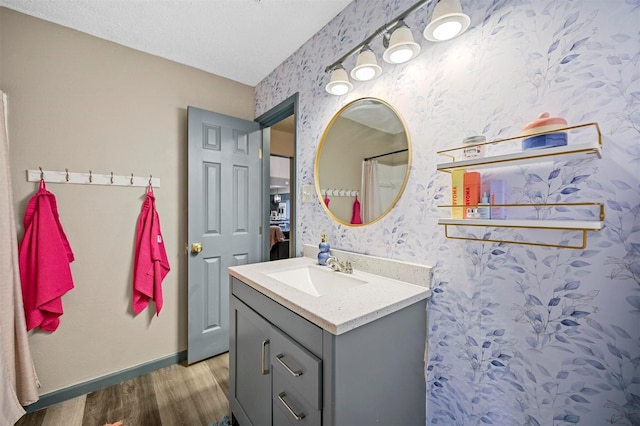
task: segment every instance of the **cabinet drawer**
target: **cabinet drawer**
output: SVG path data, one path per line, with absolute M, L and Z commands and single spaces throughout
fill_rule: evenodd
M 321 390 L 322 361 L 310 352 L 276 328 L 272 326 L 271 335 L 271 364 L 274 371 L 279 373 L 289 388 L 293 388 L 307 399 L 315 409 L 322 409 Z M 278 395 L 277 394 L 274 387 L 274 395 Z
M 273 378 L 273 424 L 279 426 L 294 425 L 307 426 L 316 425 L 320 426 L 321 422 L 321 411 L 313 406 L 313 404 L 309 401 L 292 385 L 290 380 L 279 371 L 274 369 Z
M 236 278 L 231 276 L 232 294 L 242 301 L 276 327 L 281 330 L 287 335 L 292 337 L 312 353 L 320 357 L 322 356 L 323 334 L 323 330 L 319 327 L 264 295 Z

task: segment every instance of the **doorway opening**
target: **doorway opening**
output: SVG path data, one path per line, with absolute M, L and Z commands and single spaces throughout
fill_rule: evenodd
M 267 129 L 263 145 L 265 158 L 269 158 L 268 162 L 264 160 L 264 168 L 269 172 L 263 174 L 265 181 L 265 195 L 269 197 L 268 208 L 265 212 L 264 222 L 268 225 L 270 239 L 265 238 L 268 260 L 277 260 L 295 257 L 296 253 L 295 241 L 296 203 L 295 189 L 296 169 L 295 153 L 296 149 L 296 116 L 298 95 L 296 94 L 256 119 L 263 129 Z
M 291 245 L 292 196 L 290 188 L 290 183 L 292 180 L 293 164 L 293 157 L 284 154 L 289 154 L 274 148 L 273 142 L 280 136 L 285 136 L 293 142 L 293 135 L 288 133 L 278 134 L 277 126 L 273 126 L 271 130 L 272 151 L 270 157 L 270 210 L 269 214 L 270 228 L 270 260 L 277 260 L 289 258 L 293 252 Z

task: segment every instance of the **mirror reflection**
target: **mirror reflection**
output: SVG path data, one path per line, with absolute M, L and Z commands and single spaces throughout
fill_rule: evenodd
M 396 111 L 384 101 L 372 98 L 364 98 L 353 101 L 342 108 L 331 120 L 324 133 L 316 154 L 315 168 L 316 190 L 326 211 L 337 221 L 346 225 L 356 226 L 371 223 L 383 217 L 396 203 L 402 194 L 408 178 L 411 153 L 409 139 L 404 123 Z

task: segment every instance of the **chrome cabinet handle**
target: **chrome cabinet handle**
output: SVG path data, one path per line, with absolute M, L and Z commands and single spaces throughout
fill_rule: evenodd
M 268 339 L 262 341 L 261 363 L 261 375 L 265 375 L 269 374 L 269 369 L 265 367 L 266 351 L 266 347 L 269 343 Z
M 291 407 L 284 399 L 285 396 L 286 398 L 286 393 L 282 392 L 278 395 L 278 398 L 285 407 L 294 418 L 296 420 L 301 420 L 305 417 L 305 413 L 297 414 Z
M 276 356 L 277 361 L 292 375 L 295 377 L 300 377 L 298 376 L 302 375 L 302 371 L 295 371 L 290 368 L 282 359 L 284 356 L 283 354 L 280 354 Z

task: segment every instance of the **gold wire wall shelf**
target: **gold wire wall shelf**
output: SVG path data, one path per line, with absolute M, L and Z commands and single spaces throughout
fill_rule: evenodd
M 587 231 L 600 231 L 604 225 L 604 205 L 600 203 L 550 203 L 548 204 L 491 204 L 492 207 L 522 207 L 549 208 L 561 206 L 566 207 L 578 207 L 583 206 L 599 208 L 599 220 L 567 220 L 545 219 L 464 219 L 444 218 L 438 219 L 438 225 L 445 225 L 445 237 L 452 239 L 505 243 L 514 243 L 528 245 L 561 248 L 583 249 L 587 246 Z M 449 226 L 480 226 L 500 228 L 511 228 L 566 231 L 577 231 L 582 232 L 581 245 L 566 244 L 556 244 L 522 241 L 456 236 L 449 233 Z M 460 208 L 460 205 L 440 205 L 441 208 Z M 472 205 L 464 207 L 477 207 L 477 205 Z
M 475 144 L 470 144 L 437 152 L 437 154 L 448 157 L 451 161 L 437 164 L 437 170 L 448 173 L 457 169 L 471 170 L 476 171 L 480 169 L 493 168 L 563 159 L 579 156 L 602 156 L 602 137 L 598 124 L 594 122 L 564 128 L 551 131 Z M 599 220 L 567 220 L 545 219 L 474 219 L 440 218 L 437 224 L 445 226 L 445 236 L 451 239 L 518 244 L 547 247 L 581 249 L 587 248 L 587 232 L 592 231 L 600 231 L 604 226 L 605 215 L 603 203 L 595 202 L 586 202 L 582 203 L 498 204 L 485 205 L 485 207 L 519 207 L 542 208 L 587 206 L 599 208 Z M 581 232 L 581 244 L 557 244 L 540 242 L 481 238 L 453 235 L 450 231 L 449 226 L 455 227 L 460 226 L 530 229 L 557 231 L 574 231 Z M 558 132 L 580 131 L 583 130 L 592 131 L 593 135 L 585 138 L 584 134 L 577 143 L 556 147 L 509 153 L 480 158 L 463 159 L 463 150 L 472 147 L 501 144 L 515 141 L 529 137 Z M 478 207 L 478 205 L 440 205 L 441 208 L 457 208 Z
M 546 132 L 542 132 L 523 136 L 519 136 L 476 144 L 470 144 L 445 150 L 438 151 L 437 154 L 448 157 L 451 161 L 437 164 L 437 170 L 447 172 L 461 168 L 474 170 L 518 164 L 524 164 L 536 162 L 557 160 L 582 155 L 588 156 L 595 155 L 600 159 L 602 155 L 602 137 L 598 124 L 594 122 L 564 128 Z M 474 147 L 485 147 L 508 143 L 527 138 L 551 133 L 575 131 L 576 130 L 585 130 L 579 143 L 556 147 L 523 151 L 481 158 L 463 159 L 463 150 Z M 586 135 L 586 131 L 593 131 L 593 136 Z

